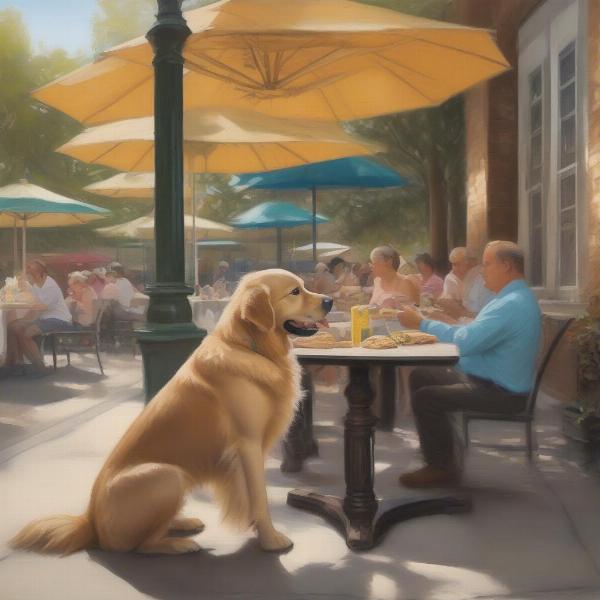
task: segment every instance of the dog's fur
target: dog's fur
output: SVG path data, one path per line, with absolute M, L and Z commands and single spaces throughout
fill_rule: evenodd
M 290 424 L 300 392 L 300 372 L 283 325 L 286 320 L 320 320 L 328 310 L 322 303 L 327 297 L 306 291 L 300 278 L 284 270 L 274 269 L 250 274 L 242 279 L 218 325 L 130 426 L 107 459 L 94 484 L 88 509 L 82 516 L 61 515 L 35 521 L 27 526 L 10 541 L 13 548 L 68 554 L 84 548 L 99 547 L 106 550 L 160 553 L 181 553 L 198 550 L 198 545 L 187 537 L 168 536 L 168 530 L 196 531 L 203 527 L 201 520 L 178 517 L 186 493 L 196 484 L 211 484 L 225 519 L 240 526 L 255 525 L 261 546 L 264 550 L 286 550 L 293 543 L 273 527 L 268 509 L 264 470 L 265 455 Z

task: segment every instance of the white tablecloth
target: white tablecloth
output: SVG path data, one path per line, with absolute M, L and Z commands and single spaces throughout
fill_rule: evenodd
M 366 359 L 376 359 L 404 362 L 408 364 L 412 362 L 425 364 L 430 359 L 437 359 L 435 358 L 454 360 L 459 357 L 458 349 L 454 344 L 440 343 L 433 344 L 409 345 L 388 349 L 368 349 L 359 347 L 347 348 L 319 349 L 297 348 L 293 350 L 297 357 L 324 358 L 340 357 L 344 359 L 360 361 Z

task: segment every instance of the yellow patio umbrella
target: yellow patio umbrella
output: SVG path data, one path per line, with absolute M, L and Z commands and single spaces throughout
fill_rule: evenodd
M 224 0 L 183 14 L 192 32 L 185 45 L 184 109 L 199 107 L 245 108 L 278 117 L 326 120 L 352 120 L 436 105 L 474 85 L 506 70 L 509 66 L 489 31 L 460 25 L 409 16 L 395 11 L 344 0 Z M 34 97 L 86 123 L 99 123 L 153 114 L 153 92 L 152 49 L 143 36 L 110 49 L 94 62 L 37 90 Z
M 96 229 L 96 232 L 103 237 L 113 238 L 152 239 L 154 234 L 154 212 L 152 214 L 137 218 L 128 222 L 106 227 Z M 200 231 L 202 239 L 222 239 L 225 234 L 234 234 L 234 229 L 228 225 L 207 219 L 196 217 L 195 221 L 196 225 L 196 231 Z M 192 215 L 187 214 L 184 218 L 185 233 L 187 238 L 191 240 L 194 224 L 194 220 Z
M 185 169 L 190 173 L 241 173 L 273 170 L 303 164 L 384 151 L 385 147 L 374 142 L 361 140 L 348 134 L 339 124 L 300 120 L 286 120 L 241 110 L 226 110 L 220 113 L 214 110 L 194 109 L 184 113 L 183 135 L 184 139 Z M 115 122 L 89 128 L 56 150 L 86 163 L 96 163 L 127 171 L 151 171 L 154 167 L 154 121 L 152 116 Z
M 133 173 L 126 172 L 120 173 L 109 178 L 87 185 L 83 189 L 89 192 L 112 198 L 128 198 L 153 199 L 154 195 L 155 181 L 155 176 L 153 172 Z M 189 185 L 184 185 L 184 197 L 187 198 L 191 197 L 191 190 Z
M 213 110 L 195 109 L 184 113 L 183 135 L 185 168 L 188 173 L 236 173 L 265 171 L 338 158 L 376 153 L 385 149 L 382 145 L 350 136 L 339 124 L 299 120 L 284 120 L 242 110 L 226 110 L 223 114 Z M 142 117 L 91 127 L 56 150 L 84 162 L 97 163 L 128 171 L 151 170 L 154 166 L 154 117 Z M 194 183 L 192 175 L 192 216 L 196 215 Z M 193 251 L 196 264 L 197 246 L 194 239 Z

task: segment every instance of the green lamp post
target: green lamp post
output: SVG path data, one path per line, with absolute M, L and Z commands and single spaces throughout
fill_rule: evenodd
M 145 396 L 147 401 L 170 379 L 206 335 L 206 331 L 199 329 L 193 324 L 191 307 L 187 297 L 193 293 L 193 289 L 185 285 L 184 216 L 183 189 L 183 60 L 181 52 L 184 44 L 191 32 L 181 12 L 181 0 L 158 0 L 157 20 L 146 35 L 154 50 L 155 92 L 155 203 L 156 281 L 145 288 L 150 298 L 146 325 L 136 330 L 143 360 Z

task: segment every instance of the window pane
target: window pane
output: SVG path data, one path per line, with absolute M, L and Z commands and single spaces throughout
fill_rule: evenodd
M 575 216 L 575 207 L 561 212 L 560 247 L 560 286 L 566 286 L 575 285 L 576 281 L 576 239 Z
M 541 128 L 542 122 L 542 107 L 540 101 L 531 106 L 531 110 L 530 121 L 531 133 Z
M 531 230 L 530 237 L 530 283 L 534 286 L 539 286 L 543 285 L 542 250 L 542 227 L 538 227 Z
M 560 65 L 560 84 L 562 85 L 566 83 L 575 76 L 575 49 L 574 42 L 572 42 L 561 52 L 559 57 Z
M 530 103 L 532 103 L 537 99 L 541 98 L 542 90 L 542 81 L 541 68 L 537 67 L 529 76 L 530 86 Z
M 541 183 L 542 175 L 542 166 L 534 168 L 530 170 L 528 181 L 528 187 L 531 188 Z
M 541 132 L 540 132 L 532 136 L 531 141 L 531 150 L 530 165 L 531 169 L 540 166 L 542 162 L 542 136 Z
M 542 221 L 541 198 L 541 190 L 537 190 L 530 193 L 530 218 L 531 226 L 534 227 L 541 225 Z
M 573 82 L 560 91 L 560 112 L 561 116 L 565 116 L 575 111 L 575 82 Z
M 560 183 L 560 206 L 561 210 L 575 206 L 576 198 L 576 178 L 574 172 L 570 172 L 570 173 L 562 177 Z
M 562 120 L 560 128 L 560 167 L 563 168 L 575 163 L 576 158 L 575 153 L 575 115 Z

